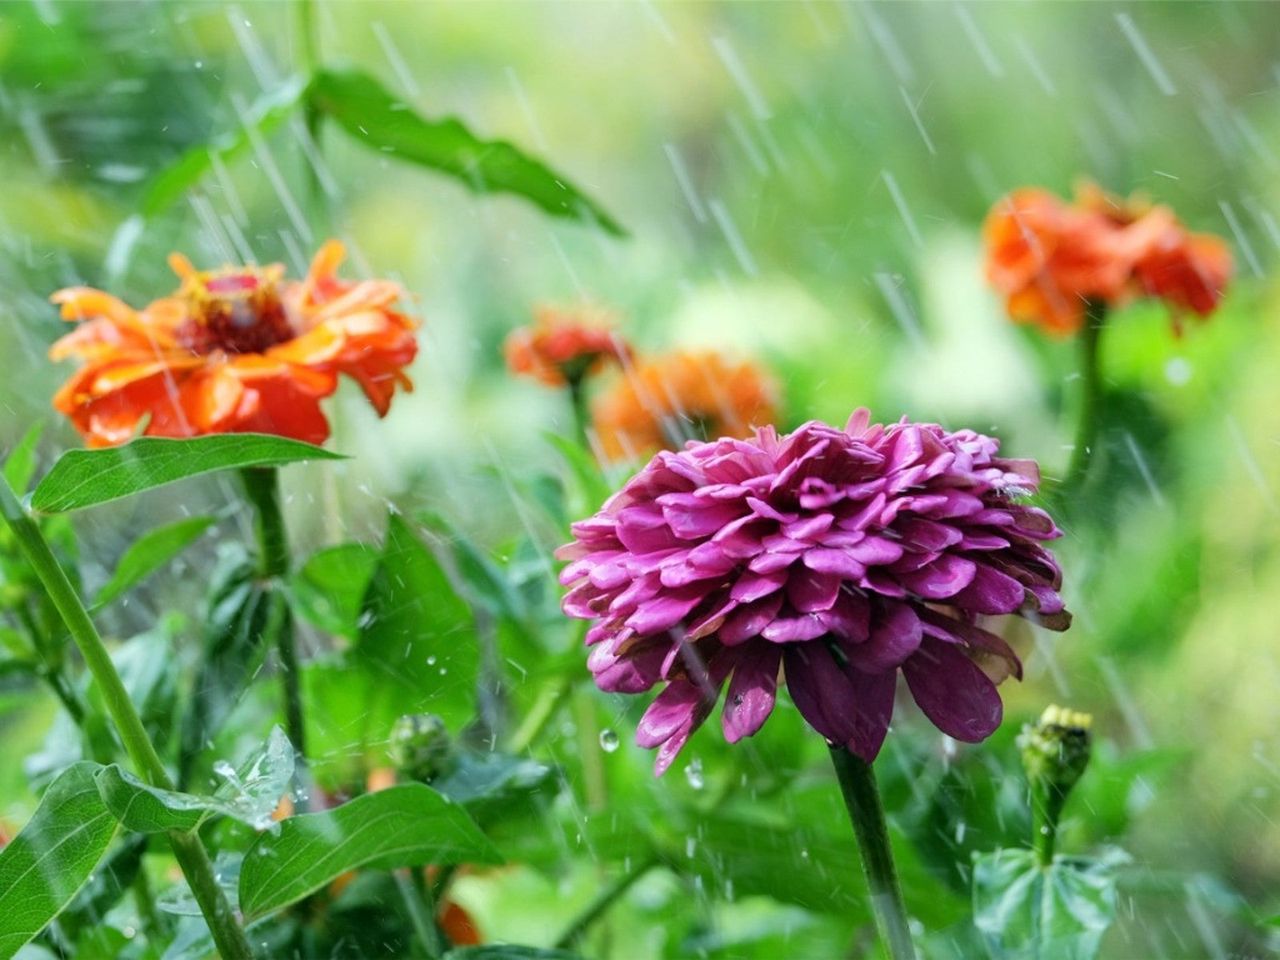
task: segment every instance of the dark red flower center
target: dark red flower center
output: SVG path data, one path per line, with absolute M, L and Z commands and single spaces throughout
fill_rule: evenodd
M 196 353 L 205 354 L 220 351 L 233 354 L 259 353 L 296 336 L 274 282 L 255 272 L 237 272 L 202 276 L 189 281 L 181 292 L 189 307 L 189 315 L 178 331 L 179 342 Z

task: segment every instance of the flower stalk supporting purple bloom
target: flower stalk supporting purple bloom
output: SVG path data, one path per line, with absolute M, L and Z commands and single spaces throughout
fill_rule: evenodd
M 831 756 L 855 833 L 877 928 L 890 960 L 915 960 L 916 956 L 891 850 L 887 826 L 879 793 L 872 767 L 842 746 L 831 744 Z

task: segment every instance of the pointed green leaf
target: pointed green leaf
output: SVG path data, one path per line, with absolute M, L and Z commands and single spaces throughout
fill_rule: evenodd
M 459 751 L 452 768 L 445 774 L 431 781 L 431 786 L 446 796 L 465 806 L 470 814 L 482 823 L 490 822 L 504 815 L 531 807 L 531 798 L 545 789 L 554 789 L 555 770 L 531 758 L 464 749 Z
M 105 503 L 202 474 L 234 468 L 279 466 L 308 460 L 345 459 L 341 455 L 301 441 L 272 435 L 243 433 L 212 435 L 187 439 L 141 438 L 119 447 L 91 450 L 72 450 L 63 455 L 37 486 L 32 496 L 32 509 L 42 513 L 63 513 Z
M 1039 864 L 1033 851 L 1018 848 L 975 856 L 972 882 L 974 921 L 992 956 L 1007 960 L 1091 960 L 1097 955 L 1103 936 L 1114 919 L 1116 908 L 1116 867 L 1128 858 L 1117 850 L 1100 859 L 1057 857 L 1048 868 Z
M 372 678 L 370 694 L 376 702 L 395 701 L 395 714 L 429 712 L 440 715 L 451 729 L 459 729 L 474 715 L 479 654 L 470 608 L 457 594 L 435 555 L 417 537 L 402 517 L 390 516 L 382 555 L 365 597 L 360 638 L 352 652 L 354 661 Z M 378 735 L 385 738 L 393 715 Z
M 272 824 L 272 816 L 293 775 L 295 759 L 293 747 L 281 728 L 275 727 L 263 747 L 237 770 L 220 773 L 226 780 L 212 796 L 201 796 L 149 786 L 115 764 L 100 769 L 95 775 L 98 790 L 108 809 L 127 829 L 142 833 L 194 830 L 210 816 L 225 815 L 262 831 Z
M 151 530 L 132 543 L 121 557 L 112 576 L 94 598 L 94 607 L 102 607 L 136 586 L 198 539 L 216 520 L 212 517 L 192 517 Z
M 238 128 L 216 137 L 207 143 L 187 150 L 152 180 L 141 202 L 141 214 L 149 219 L 161 213 L 178 200 L 206 174 L 216 161 L 225 163 L 252 146 L 254 136 L 268 135 L 295 109 L 306 88 L 301 78 L 292 78 L 278 90 L 263 96 L 252 105 Z
M 181 725 L 181 760 L 179 770 L 179 786 L 187 785 L 195 759 L 214 736 L 243 694 L 248 680 L 256 671 L 266 655 L 264 636 L 271 635 L 288 612 L 282 594 L 259 581 L 255 567 L 242 550 L 237 548 L 226 554 L 214 578 L 204 619 L 203 644 L 192 695 Z
M 51 783 L 30 821 L 9 844 L 0 850 L 0 960 L 7 960 L 46 926 L 70 902 L 90 876 L 116 833 L 116 822 L 100 798 L 92 777 L 97 765 L 83 761 L 70 766 Z
M 136 835 L 125 835 L 106 856 L 92 874 L 89 881 L 58 916 L 58 928 L 66 935 L 75 937 L 80 931 L 100 924 L 103 918 L 126 894 L 141 868 L 148 843 L 148 837 Z
M 36 466 L 36 448 L 43 431 L 43 422 L 36 421 L 8 453 L 3 470 L 5 478 L 13 489 L 20 495 L 25 492 L 34 474 Z
M 435 864 L 500 863 L 500 856 L 459 805 L 425 785 L 406 784 L 362 796 L 325 812 L 294 816 L 281 822 L 278 833 L 263 833 L 245 856 L 240 879 L 240 907 L 248 922 L 304 898 L 347 871 L 363 867 L 379 869 Z
M 467 537 L 446 517 L 433 511 L 423 511 L 418 514 L 420 522 L 444 541 L 459 575 L 475 601 L 486 608 L 493 615 L 519 621 L 525 617 L 522 599 L 515 590 L 505 572 L 494 560 Z
M 94 778 L 101 798 L 111 813 L 126 829 L 142 833 L 154 833 L 172 831 L 189 832 L 197 828 L 210 814 L 205 798 L 149 786 L 116 764 L 112 764 L 97 771 Z
M 414 112 L 409 106 L 384 88 L 376 78 L 360 70 L 323 70 L 315 75 L 308 94 L 314 108 L 334 119 L 350 135 L 369 148 L 456 177 L 477 192 L 505 192 L 520 195 L 553 216 L 595 221 L 612 234 L 621 235 L 625 232 L 606 212 L 560 175 L 505 141 L 481 141 L 457 119 L 429 120 Z
M 321 550 L 311 556 L 289 580 L 290 601 L 296 615 L 326 632 L 355 641 L 359 631 L 358 623 L 366 590 L 378 563 L 379 555 L 375 547 L 358 543 L 345 543 Z
M 600 465 L 590 451 L 577 442 L 552 433 L 544 433 L 544 437 L 554 446 L 561 456 L 577 484 L 577 501 L 574 515 L 597 511 L 613 491 Z

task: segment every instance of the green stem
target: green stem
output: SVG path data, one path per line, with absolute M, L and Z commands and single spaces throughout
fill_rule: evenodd
M 1032 825 L 1033 832 L 1032 845 L 1039 865 L 1047 867 L 1051 865 L 1055 854 L 1057 827 L 1066 799 L 1066 794 L 1051 785 L 1033 780 L 1031 790 Z
M 596 704 L 589 691 L 577 690 L 572 695 L 578 739 L 578 749 L 583 771 L 584 789 L 587 811 L 594 813 L 604 811 L 608 804 L 608 782 L 599 741 L 600 727 Z
M 258 544 L 258 573 L 264 580 L 272 581 L 272 608 L 265 639 L 276 644 L 280 662 L 286 733 L 300 757 L 306 757 L 305 724 L 294 625 L 284 596 L 279 589 L 279 583 L 288 573 L 290 561 L 285 525 L 280 504 L 277 473 L 274 468 L 245 468 L 241 473 L 246 494 L 255 509 L 255 531 Z
M 1064 483 L 1067 490 L 1075 491 L 1085 480 L 1096 444 L 1102 417 L 1102 383 L 1100 361 L 1101 340 L 1106 320 L 1106 304 L 1090 302 L 1086 312 L 1085 325 L 1080 335 L 1081 363 L 1080 371 L 1082 392 L 1079 418 L 1075 442 Z
M 541 695 L 514 734 L 509 746 L 510 753 L 521 754 L 532 747 L 543 735 L 568 700 L 575 686 L 576 676 L 566 675 L 559 679 L 554 687 L 548 689 Z
M 829 745 L 832 759 L 857 840 L 878 931 L 891 960 L 915 960 L 916 955 L 892 856 L 887 825 L 872 767 L 840 745 Z
M 97 685 L 109 715 L 136 771 L 152 786 L 172 790 L 172 782 L 128 694 L 103 641 L 71 583 L 34 520 L 21 505 L 7 481 L 0 476 L 0 512 L 71 635 Z M 208 857 L 197 836 L 172 832 L 168 837 L 179 864 L 199 904 L 224 960 L 251 960 L 252 951 L 221 889 L 217 886 Z
M 574 421 L 576 439 L 585 447 L 589 448 L 588 427 L 590 422 L 585 391 L 586 375 L 567 375 L 566 379 Z
M 554 944 L 554 948 L 562 950 L 571 948 L 585 933 L 617 900 L 649 871 L 660 864 L 660 858 L 654 855 L 639 862 L 607 888 L 572 922 Z
M 445 946 L 434 917 L 434 909 L 429 888 L 425 883 L 415 883 L 412 871 L 406 868 L 394 870 L 395 882 L 408 912 L 416 934 L 424 949 L 429 960 L 437 960 L 444 955 Z

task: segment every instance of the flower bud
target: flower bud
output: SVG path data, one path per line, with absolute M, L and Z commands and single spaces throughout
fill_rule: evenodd
M 1074 786 L 1084 771 L 1090 754 L 1092 716 L 1053 705 L 1045 709 L 1037 724 L 1025 726 L 1018 741 L 1028 779 L 1034 784 L 1042 783 L 1065 796 Z
M 1058 821 L 1068 794 L 1080 779 L 1088 763 L 1091 747 L 1091 715 L 1050 704 L 1035 725 L 1025 725 L 1018 741 L 1030 788 L 1035 827 L 1034 845 L 1046 864 L 1052 860 Z
M 402 715 L 393 726 L 389 740 L 388 751 L 393 763 L 402 776 L 428 783 L 451 770 L 455 762 L 454 747 L 445 724 L 439 716 L 432 714 Z

